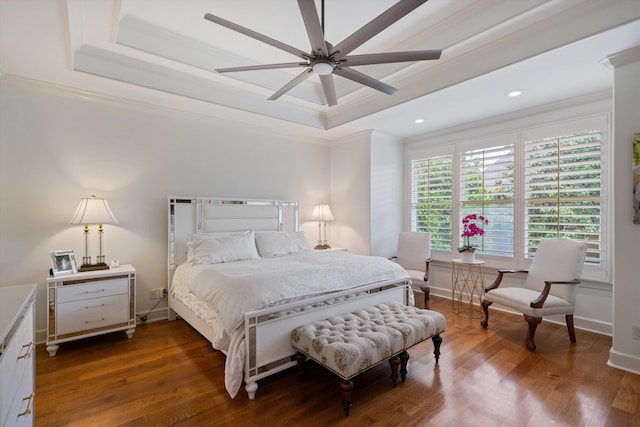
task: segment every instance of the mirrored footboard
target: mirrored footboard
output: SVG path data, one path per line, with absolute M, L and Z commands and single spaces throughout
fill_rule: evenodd
M 244 377 L 249 398 L 253 401 L 257 387 L 256 381 L 295 365 L 293 358 L 295 350 L 290 343 L 291 330 L 306 323 L 357 310 L 380 303 L 399 302 L 409 305 L 413 305 L 413 296 L 410 280 L 400 282 L 394 281 L 380 282 L 308 299 L 271 308 L 245 313 L 245 332 L 246 354 Z

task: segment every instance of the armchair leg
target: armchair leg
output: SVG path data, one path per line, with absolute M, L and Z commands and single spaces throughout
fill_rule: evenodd
M 525 314 L 524 317 L 526 321 L 527 321 L 529 325 L 529 329 L 527 341 L 527 348 L 532 351 L 536 351 L 536 346 L 534 341 L 534 337 L 536 330 L 538 324 L 542 322 L 542 317 L 533 317 Z
M 487 329 L 488 325 L 488 320 L 489 316 L 488 309 L 492 302 L 484 300 L 482 302 L 482 306 L 484 313 L 484 318 L 481 322 L 481 326 L 486 329 Z
M 424 305 L 425 309 L 429 309 L 429 302 L 430 288 L 427 286 L 423 286 L 425 287 L 420 287 L 424 294 Z
M 573 315 L 568 313 L 565 317 L 569 335 L 571 342 L 574 343 L 576 342 L 575 332 L 574 328 Z

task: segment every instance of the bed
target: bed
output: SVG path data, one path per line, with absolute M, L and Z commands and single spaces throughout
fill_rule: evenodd
M 392 301 L 413 305 L 413 294 L 407 273 L 398 265 L 382 257 L 359 256 L 343 251 L 313 251 L 299 228 L 299 207 L 296 201 L 218 198 L 206 197 L 168 197 L 168 316 L 171 321 L 180 316 L 225 355 L 225 387 L 232 398 L 236 396 L 243 381 L 250 400 L 255 398 L 259 380 L 295 365 L 295 350 L 290 343 L 290 332 L 300 325 L 380 303 Z

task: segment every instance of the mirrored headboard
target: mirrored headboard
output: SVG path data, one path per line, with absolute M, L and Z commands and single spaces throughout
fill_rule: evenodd
M 299 221 L 299 206 L 297 201 L 251 199 L 204 197 L 170 197 L 168 199 L 168 279 L 170 284 L 173 272 L 178 265 L 186 261 L 187 248 L 186 244 L 188 232 L 196 234 L 229 231 L 255 230 L 260 231 L 298 231 Z

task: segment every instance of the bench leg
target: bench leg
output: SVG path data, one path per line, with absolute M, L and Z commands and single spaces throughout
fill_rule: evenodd
M 400 363 L 400 359 L 398 356 L 394 356 L 389 359 L 389 361 L 391 368 L 391 379 L 393 387 L 396 387 L 398 382 L 398 378 Z
M 344 380 L 340 382 L 340 388 L 342 395 L 343 400 L 342 404 L 344 413 L 347 418 L 349 415 L 352 404 L 351 399 L 352 391 L 354 386 L 352 380 Z
M 400 355 L 400 360 L 401 364 L 400 369 L 401 382 L 405 382 L 407 374 L 407 363 L 409 359 L 409 354 L 407 351 L 403 351 Z
M 306 359 L 306 355 L 303 354 L 299 352 L 297 352 L 295 356 L 297 363 L 298 379 L 301 381 L 303 379 L 304 373 L 304 363 Z
M 442 339 L 439 334 L 432 336 L 432 340 L 434 345 L 434 353 L 436 361 L 437 365 L 439 360 L 440 354 L 440 346 L 442 342 Z

